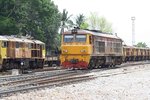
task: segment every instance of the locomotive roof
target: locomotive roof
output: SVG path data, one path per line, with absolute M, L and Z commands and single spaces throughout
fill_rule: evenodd
M 7 41 L 14 41 L 21 42 L 34 43 L 40 44 L 44 44 L 46 43 L 39 41 L 41 40 L 36 40 L 25 38 L 21 38 L 14 36 L 8 36 L 6 35 L 2 36 L 1 34 L 0 39 L 0 40 Z
M 23 42 L 32 43 L 34 43 L 33 40 L 27 39 L 23 39 Z
M 33 40 L 35 43 L 40 44 L 44 44 L 44 43 L 38 40 Z
M 92 34 L 92 35 L 104 37 L 109 38 L 113 38 L 122 40 L 122 39 L 115 35 L 103 33 L 102 32 L 98 32 L 94 31 L 96 32 L 88 30 L 84 30 L 78 29 L 77 32 L 77 34 Z M 72 34 L 71 30 L 69 31 L 67 31 L 62 34 Z
M 4 36 L 0 36 L 0 40 L 7 41 L 9 40 Z
M 23 40 L 19 38 L 8 36 L 7 35 L 8 40 L 12 41 L 23 42 Z

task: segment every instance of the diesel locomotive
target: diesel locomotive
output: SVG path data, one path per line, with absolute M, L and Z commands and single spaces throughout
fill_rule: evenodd
M 89 30 L 73 29 L 73 30 L 65 32 L 62 34 L 61 51 L 62 52 L 60 57 L 61 63 L 61 64 L 63 67 L 64 68 L 77 68 L 86 69 L 98 67 L 110 66 L 114 66 L 122 63 L 123 57 L 122 39 L 117 36 L 114 35 L 101 33 L 100 31 L 93 30 Z
M 41 42 L 42 41 L 32 39 L 25 37 L 9 36 L 0 36 L 0 70 L 5 70 L 14 69 L 24 69 L 33 68 L 31 69 L 38 68 L 43 68 L 45 56 L 45 43 Z

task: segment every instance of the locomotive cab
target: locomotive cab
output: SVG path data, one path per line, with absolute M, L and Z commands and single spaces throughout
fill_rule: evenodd
M 61 61 L 61 65 L 65 68 L 76 68 L 87 69 L 88 63 L 89 63 L 90 55 L 92 52 L 92 48 L 91 50 L 92 44 L 92 40 L 91 35 L 86 33 L 85 31 L 81 30 L 73 29 L 75 30 L 69 31 L 67 32 L 62 34 L 61 51 L 61 55 L 60 57 Z

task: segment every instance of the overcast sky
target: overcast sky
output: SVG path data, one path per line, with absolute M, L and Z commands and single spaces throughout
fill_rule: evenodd
M 104 16 L 108 21 L 112 23 L 114 32 L 118 34 L 118 36 L 122 38 L 125 42 L 128 45 L 132 45 L 132 24 L 131 17 L 134 16 L 135 16 L 135 41 L 136 45 L 138 42 L 145 42 L 150 48 L 150 10 L 150 0 L 53 0 L 56 5 L 58 5 L 59 10 L 62 12 L 63 9 L 65 9 L 70 13 L 68 14 L 73 14 L 73 16 L 75 16 L 82 13 L 87 16 L 89 16 L 90 12 L 96 12 L 100 16 Z

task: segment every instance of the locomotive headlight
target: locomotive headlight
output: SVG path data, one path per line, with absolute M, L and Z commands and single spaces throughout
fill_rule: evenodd
M 69 51 L 67 50 L 63 50 L 64 53 L 67 53 Z
M 82 53 L 86 52 L 86 50 L 84 49 L 79 51 Z

